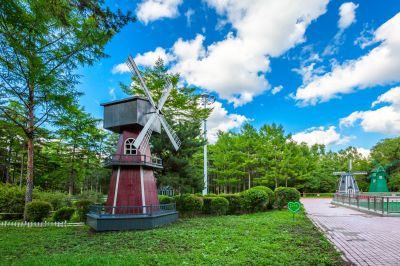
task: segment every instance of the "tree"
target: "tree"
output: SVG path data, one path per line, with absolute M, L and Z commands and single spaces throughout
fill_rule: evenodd
M 130 13 L 124 14 L 119 10 L 115 12 L 103 7 L 104 2 L 99 0 L 59 0 L 51 1 L 43 0 L 9 1 L 0 2 L 0 77 L 2 81 L 0 85 L 0 98 L 4 99 L 0 104 L 0 111 L 24 131 L 27 142 L 27 171 L 26 202 L 30 202 L 32 198 L 32 193 L 34 169 L 34 141 L 37 128 L 47 121 L 59 110 L 71 105 L 79 93 L 74 88 L 79 76 L 73 71 L 81 64 L 92 64 L 100 58 L 106 56 L 103 52 L 105 44 L 125 25 L 133 19 Z M 12 107 L 11 103 L 18 103 L 23 107 L 22 111 Z

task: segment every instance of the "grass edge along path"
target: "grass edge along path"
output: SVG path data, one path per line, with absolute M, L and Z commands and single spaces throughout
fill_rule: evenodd
M 180 219 L 177 223 L 153 230 L 97 233 L 91 232 L 88 227 L 74 228 L 18 228 L 6 227 L 0 228 L 0 265 L 344 265 L 345 263 L 332 245 L 302 212 L 296 215 L 296 219 L 292 221 L 292 214 L 286 210 L 276 211 L 235 216 L 203 217 L 188 219 Z

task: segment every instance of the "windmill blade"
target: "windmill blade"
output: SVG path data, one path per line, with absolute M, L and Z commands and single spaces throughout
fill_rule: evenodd
M 169 81 L 167 81 L 165 90 L 164 90 L 162 95 L 158 103 L 158 110 L 161 110 L 167 99 L 171 91 L 173 86 L 172 85 Z
M 155 114 L 154 112 L 147 122 L 136 139 L 133 145 L 138 149 L 140 146 L 148 131 L 152 125 L 157 116 L 156 112 Z
M 146 95 L 152 106 L 156 109 L 155 103 L 154 102 L 151 96 L 150 92 L 145 83 L 137 66 L 133 58 L 129 55 L 127 60 L 126 62 L 132 73 L 136 74 L 138 77 L 144 91 Z
M 353 172 L 350 174 L 355 175 L 366 175 L 369 173 L 367 172 Z
M 175 149 L 176 150 L 178 150 L 181 144 L 181 142 L 176 133 L 170 126 L 162 115 L 158 115 L 159 118 L 161 123 L 169 138 Z
M 347 174 L 347 172 L 333 172 L 333 175 L 343 175 Z
M 139 148 L 140 155 L 141 154 L 145 154 L 146 152 L 146 150 L 149 144 L 151 135 L 153 131 L 150 127 L 146 134 L 143 141 L 142 142 Z

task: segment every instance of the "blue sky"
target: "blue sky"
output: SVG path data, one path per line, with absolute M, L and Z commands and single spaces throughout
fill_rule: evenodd
M 211 93 L 217 97 L 213 113 L 210 118 L 210 140 L 215 142 L 215 133 L 219 130 L 236 130 L 247 121 L 258 127 L 266 123 L 281 123 L 287 132 L 293 134 L 296 141 L 326 144 L 330 149 L 337 150 L 350 145 L 358 148 L 369 149 L 380 139 L 400 135 L 400 45 L 400 3 L 396 0 L 333 1 L 323 0 L 269 0 L 215 0 L 193 1 L 172 0 L 108 1 L 110 7 L 133 11 L 138 17 L 138 21 L 127 26 L 107 45 L 106 52 L 109 56 L 93 66 L 80 69 L 82 77 L 79 89 L 86 93 L 81 102 L 87 111 L 98 117 L 102 117 L 102 109 L 99 103 L 125 97 L 119 86 L 119 82 L 128 83 L 131 77 L 124 63 L 128 54 L 132 55 L 140 66 L 150 66 L 158 56 L 165 60 L 172 71 L 181 73 L 182 83 Z

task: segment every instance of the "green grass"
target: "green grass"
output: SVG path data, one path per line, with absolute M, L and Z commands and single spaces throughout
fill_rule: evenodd
M 340 256 L 302 212 L 298 214 L 296 220 L 292 222 L 292 216 L 287 210 L 235 216 L 228 216 L 182 219 L 172 225 L 149 231 L 138 231 L 94 233 L 87 227 L 73 228 L 0 228 L 0 265 L 345 265 Z

